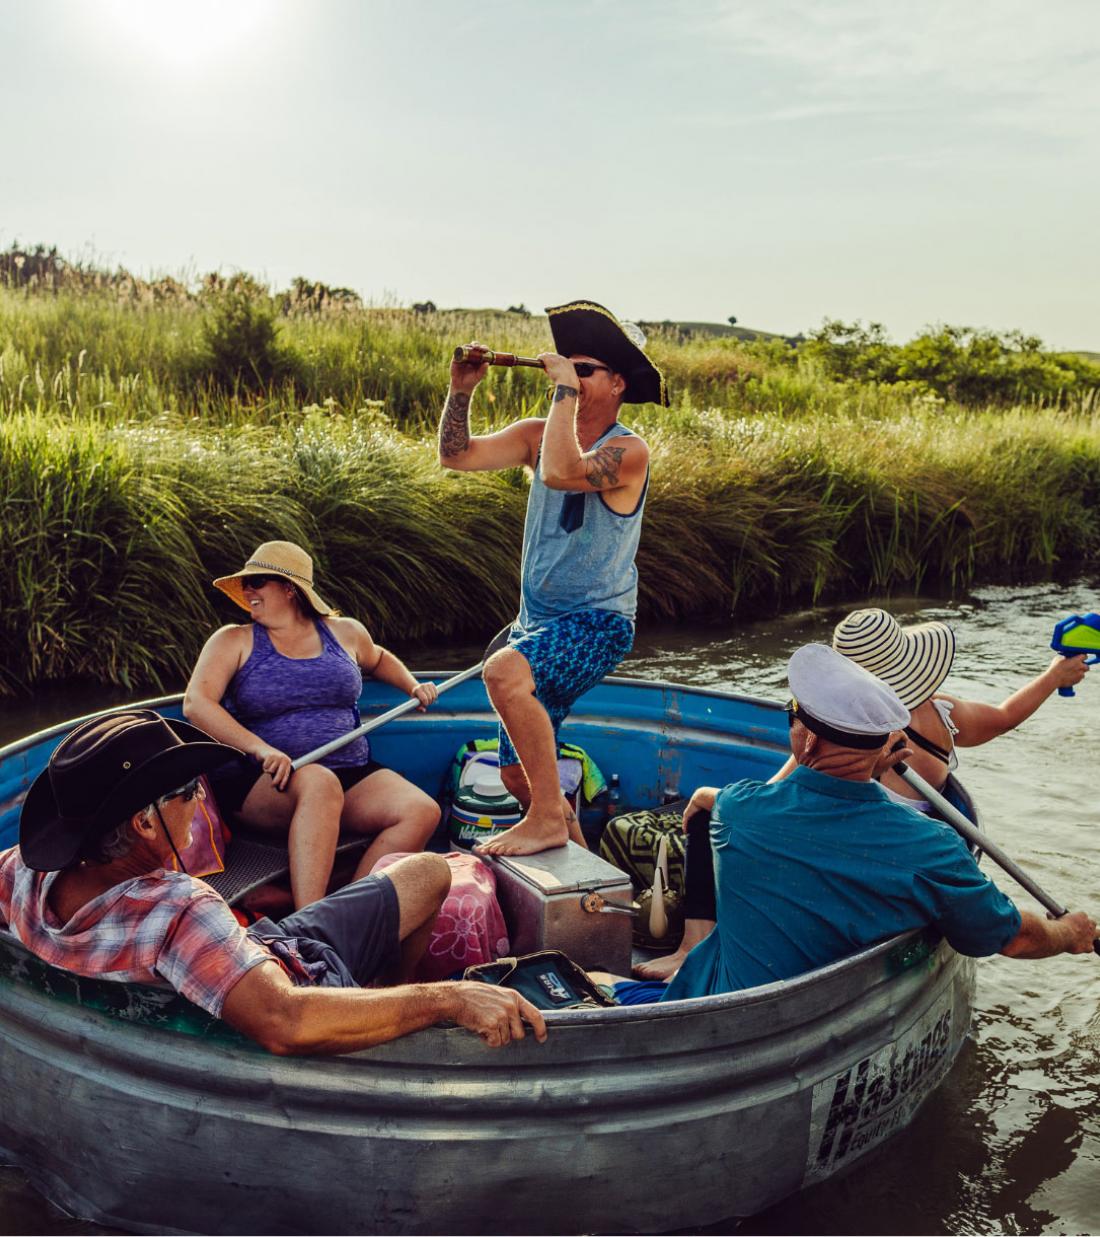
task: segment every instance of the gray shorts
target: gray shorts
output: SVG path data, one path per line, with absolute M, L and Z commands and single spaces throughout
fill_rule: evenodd
M 289 915 L 277 924 L 265 917 L 248 928 L 248 935 L 269 949 L 288 969 L 298 984 L 340 987 L 364 987 L 397 963 L 399 956 L 399 908 L 395 887 L 386 875 L 366 876 Z

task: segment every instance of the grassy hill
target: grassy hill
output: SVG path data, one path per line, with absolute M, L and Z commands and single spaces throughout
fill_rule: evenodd
M 686 322 L 682 321 L 674 324 L 676 328 L 685 333 L 701 337 L 730 338 L 746 341 L 785 339 L 791 338 L 778 333 L 765 331 L 739 325 L 704 322 Z

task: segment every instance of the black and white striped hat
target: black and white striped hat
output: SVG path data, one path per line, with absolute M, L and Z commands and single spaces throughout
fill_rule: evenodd
M 893 689 L 907 708 L 912 709 L 930 698 L 943 683 L 951 669 L 956 649 L 955 635 L 947 624 L 935 621 L 903 629 L 887 611 L 875 608 L 854 611 L 839 623 L 834 630 L 833 648 L 879 678 Z

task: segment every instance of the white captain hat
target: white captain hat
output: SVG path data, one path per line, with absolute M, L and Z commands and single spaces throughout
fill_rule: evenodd
M 863 750 L 876 750 L 884 745 L 891 733 L 904 728 L 910 722 L 910 713 L 892 688 L 845 656 L 822 644 L 808 644 L 795 651 L 788 664 L 788 680 L 793 699 L 787 710 L 807 728 L 822 738 L 842 746 Z

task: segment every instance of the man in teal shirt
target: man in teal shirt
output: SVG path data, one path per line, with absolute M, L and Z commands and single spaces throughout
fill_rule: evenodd
M 1019 909 L 984 876 L 960 836 L 948 826 L 889 800 L 873 776 L 907 754 L 890 750 L 909 714 L 890 687 L 822 644 L 799 648 L 790 661 L 790 744 L 798 765 L 788 778 L 770 784 L 746 779 L 720 790 L 705 787 L 694 793 L 684 820 L 702 810 L 710 811 L 709 846 L 690 845 L 688 866 L 713 855 L 713 878 L 688 880 L 696 892 L 688 915 L 713 929 L 690 953 L 662 994 L 660 985 L 620 986 L 623 1002 L 679 999 L 735 991 L 793 977 L 848 956 L 872 944 L 911 929 L 934 925 L 957 951 L 974 957 L 997 953 L 1030 958 L 1092 951 L 1097 925 L 1082 911 L 1052 922 Z

